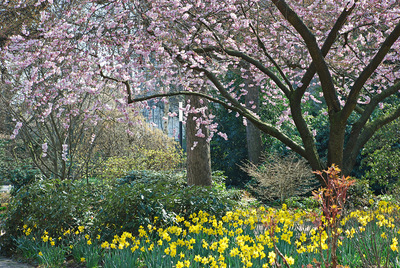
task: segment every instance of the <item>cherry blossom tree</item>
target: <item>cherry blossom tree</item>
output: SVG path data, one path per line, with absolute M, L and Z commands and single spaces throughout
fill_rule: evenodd
M 177 95 L 198 96 L 215 103 L 243 117 L 244 124 L 251 123 L 265 133 L 277 139 L 309 162 L 314 170 L 321 170 L 334 163 L 340 166 L 345 174 L 350 173 L 362 148 L 377 130 L 400 116 L 400 106 L 398 100 L 400 85 L 399 55 L 400 51 L 400 3 L 396 0 L 337 0 L 302 1 L 288 0 L 175 0 L 53 1 L 48 0 L 48 8 L 41 11 L 37 29 L 41 32 L 31 37 L 28 29 L 10 38 L 0 52 L 1 58 L 10 73 L 28 69 L 30 74 L 23 77 L 24 83 L 14 86 L 14 90 L 19 92 L 20 100 L 32 108 L 53 104 L 53 110 L 65 103 L 80 102 L 85 93 L 98 94 L 103 90 L 122 91 L 125 97 L 121 99 L 115 92 L 115 100 L 119 109 L 127 113 L 136 105 L 148 106 L 146 100 Z M 281 117 L 277 121 L 265 122 L 249 107 L 245 106 L 246 86 L 241 87 L 238 94 L 224 78 L 229 70 L 239 70 L 242 78 L 249 82 L 247 86 L 260 88 L 261 105 L 277 110 L 277 102 L 282 103 Z M 311 129 L 304 106 L 308 102 L 317 103 L 329 121 L 328 159 L 325 163 L 317 152 L 315 139 L 316 129 Z M 202 112 L 203 116 L 194 118 L 198 125 L 207 127 L 211 138 L 216 133 L 225 137 L 225 133 L 218 133 L 216 125 L 212 123 L 212 114 Z M 288 120 L 297 131 L 299 139 L 290 138 L 279 126 Z M 187 113 L 197 112 L 208 107 L 192 108 L 189 102 L 183 110 Z M 206 92 L 202 92 L 204 82 L 208 84 Z M 204 135 L 199 127 L 198 136 Z M 47 1 L 39 0 L 37 5 Z M 56 81 L 48 78 L 59 77 Z M 344 135 L 350 129 L 349 136 Z
M 2 0 L 0 3 L 0 48 L 8 40 L 10 36 L 22 34 L 25 29 L 36 23 L 40 11 L 45 9 L 47 5 L 47 2 L 38 3 L 34 0 L 16 1 L 15 0 L 7 1 Z

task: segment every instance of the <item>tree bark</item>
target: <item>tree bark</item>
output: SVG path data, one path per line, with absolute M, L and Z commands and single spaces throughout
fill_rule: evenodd
M 203 126 L 200 126 L 201 131 L 207 137 L 199 137 L 195 136 L 198 130 L 196 123 L 193 119 L 195 117 L 200 117 L 202 113 L 189 113 L 186 124 L 186 131 L 187 153 L 187 175 L 188 185 L 210 186 L 212 185 L 211 170 L 211 165 L 210 144 L 206 141 L 209 134 L 207 129 Z M 200 98 L 196 96 L 190 96 L 186 98 L 189 99 L 191 107 L 199 108 L 205 106 L 207 102 L 203 99 L 203 104 L 201 104 Z
M 262 150 L 261 131 L 250 122 L 248 122 L 246 128 L 247 147 L 248 151 L 248 158 L 251 163 L 257 165 L 260 161 Z M 259 92 L 257 87 L 247 87 L 248 92 L 245 98 L 246 106 L 251 110 L 256 113 L 258 113 L 259 107 Z
M 164 115 L 162 120 L 163 122 L 163 131 L 167 137 L 169 133 L 168 129 L 169 117 L 168 115 L 170 106 L 169 104 L 169 100 L 166 101 L 168 102 L 164 102 L 164 110 L 163 115 Z
M 337 165 L 341 170 L 343 167 L 343 151 L 344 147 L 345 127 L 345 123 L 343 123 L 343 119 L 340 113 L 335 113 L 330 116 L 330 130 L 328 146 L 328 166 L 331 166 L 333 164 Z

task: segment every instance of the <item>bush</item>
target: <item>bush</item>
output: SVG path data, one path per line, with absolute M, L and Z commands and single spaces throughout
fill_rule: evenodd
M 375 191 L 376 194 L 380 194 L 397 188 L 396 184 L 399 180 L 400 176 L 400 140 L 398 134 L 400 130 L 400 121 L 397 120 L 389 124 L 378 130 L 368 143 L 367 142 L 362 152 L 362 156 L 364 157 L 361 162 L 361 167 L 365 170 L 365 174 L 363 175 L 363 179 L 368 180 L 371 186 Z
M 24 224 L 31 226 L 37 225 L 42 229 L 46 230 L 51 236 L 56 237 L 60 234 L 61 230 L 66 230 L 82 224 L 87 224 L 91 219 L 91 207 L 95 206 L 96 195 L 104 186 L 96 190 L 92 186 L 83 184 L 79 182 L 52 180 L 42 180 L 31 183 L 28 187 L 21 187 L 12 199 L 3 223 L 2 228 L 6 233 L 3 243 L 9 247 L 12 243 L 12 240 L 20 235 Z
M 146 183 L 154 183 L 159 180 L 169 181 L 171 183 L 175 183 L 181 185 L 186 185 L 186 176 L 184 172 L 178 173 L 174 173 L 166 171 L 160 172 L 162 171 L 140 170 L 133 170 L 130 172 L 125 176 L 115 181 L 119 184 L 133 183 L 137 182 Z
M 108 236 L 114 233 L 116 228 L 119 233 L 123 231 L 136 232 L 141 225 L 155 224 L 161 226 L 170 223 L 178 215 L 188 218 L 191 214 L 202 210 L 221 218 L 227 210 L 234 207 L 234 201 L 231 200 L 230 193 L 225 187 L 223 181 L 224 177 L 220 173 L 216 173 L 214 177 L 215 182 L 219 180 L 215 187 L 187 186 L 185 173 L 176 174 L 168 173 L 145 171 L 134 171 L 118 181 L 119 185 L 115 187 L 112 191 L 107 192 L 100 201 L 100 205 L 96 219 L 96 225 L 102 225 L 103 232 L 102 236 Z
M 303 197 L 296 196 L 286 199 L 285 202 L 288 207 L 298 209 L 313 210 L 318 208 L 319 207 L 319 203 L 312 197 Z
M 120 178 L 126 176 L 131 170 L 146 170 L 165 171 L 179 169 L 182 165 L 184 160 L 182 151 L 173 145 L 165 148 L 155 149 L 151 149 L 141 148 L 135 145 L 131 150 L 136 153 L 126 156 L 115 156 L 109 158 L 104 162 L 100 177 L 104 179 Z
M 143 123 L 147 120 L 141 116 L 137 115 L 133 116 L 128 120 L 139 123 L 129 129 L 128 134 L 125 124 L 120 122 L 126 122 L 127 118 L 122 114 L 118 112 L 107 112 L 106 115 L 116 120 L 110 120 L 105 123 L 105 127 L 96 137 L 96 143 L 100 145 L 93 150 L 91 162 L 86 165 L 84 159 L 88 158 L 85 151 L 80 152 L 79 160 L 75 163 L 78 167 L 87 169 L 86 176 L 107 179 L 120 178 L 126 175 L 130 170 L 145 170 L 150 169 L 159 171 L 172 170 L 182 168 L 184 156 L 179 144 L 174 139 L 169 137 L 159 129 L 153 127 L 147 123 Z
M 349 209 L 369 207 L 369 200 L 374 198 L 373 197 L 373 193 L 370 188 L 369 183 L 369 181 L 365 179 L 359 179 L 355 181 L 355 182 L 348 190 L 348 201 L 346 205 Z
M 8 174 L 8 178 L 12 186 L 11 194 L 15 196 L 19 189 L 26 185 L 33 183 L 40 175 L 40 171 L 37 169 L 29 165 L 23 165 L 25 166 L 17 167 L 9 171 Z
M 304 194 L 312 190 L 312 185 L 317 183 L 311 169 L 304 160 L 297 159 L 293 154 L 285 157 L 280 157 L 274 154 L 271 154 L 258 166 L 251 163 L 244 164 L 242 167 L 249 175 L 253 179 L 253 183 L 249 183 L 247 187 L 255 196 L 263 201 L 279 200 L 283 202 L 289 197 Z
M 166 209 L 166 198 L 167 194 L 164 190 L 167 185 L 163 182 L 159 182 L 155 184 L 137 182 L 139 183 L 123 184 L 108 192 L 101 198 L 98 209 L 98 213 L 95 219 L 95 225 L 99 226 L 102 231 L 102 236 L 108 237 L 116 232 L 121 233 L 124 231 L 136 232 L 141 225 L 146 226 L 153 223 L 158 219 L 158 222 L 166 223 L 171 221 L 171 216 Z
M 136 232 L 141 225 L 145 227 L 149 224 L 161 226 L 172 222 L 177 214 L 186 217 L 200 210 L 211 213 L 217 217 L 222 217 L 226 211 L 234 207 L 236 203 L 229 198 L 231 191 L 227 190 L 224 183 L 224 176 L 218 172 L 214 177 L 217 182 L 215 187 L 187 187 L 185 173 L 169 173 L 145 171 L 140 172 L 133 172 L 128 176 L 119 180 L 115 183 L 90 185 L 77 181 L 42 180 L 34 182 L 27 187 L 22 187 L 13 198 L 2 227 L 6 234 L 3 238 L 3 245 L 11 249 L 14 239 L 22 234 L 22 225 L 32 226 L 36 225 L 49 233 L 49 236 L 57 237 L 64 231 L 82 225 L 89 227 L 95 232 L 101 232 L 101 236 L 107 238 L 112 235 L 125 231 Z

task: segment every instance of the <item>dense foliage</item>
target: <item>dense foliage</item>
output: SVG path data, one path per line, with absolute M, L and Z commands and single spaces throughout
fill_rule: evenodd
M 229 133 L 229 139 L 227 140 L 220 136 L 214 137 L 211 141 L 211 159 L 212 169 L 224 171 L 224 173 L 227 177 L 226 185 L 243 186 L 249 179 L 248 175 L 240 169 L 240 164 L 247 160 L 246 129 L 242 122 L 244 122 L 233 113 L 229 113 L 224 109 L 220 107 L 212 108 L 213 114 L 217 115 L 215 120 L 218 125 L 218 130 L 224 133 Z
M 102 164 L 102 166 L 93 172 L 98 174 L 98 177 L 106 180 L 124 177 L 126 175 L 133 170 L 142 170 L 165 171 L 182 169 L 184 162 L 183 152 L 178 147 L 178 145 L 171 142 L 171 144 L 162 148 L 148 149 L 144 147 L 140 147 L 135 145 L 131 147 L 131 153 L 128 155 L 112 156 L 107 158 Z
M 368 206 L 363 209 L 348 211 L 344 207 L 349 187 L 354 181 L 339 175 L 340 171 L 337 167 L 333 166 L 323 173 L 330 178 L 328 187 L 314 192 L 313 209 L 294 209 L 284 204 L 278 208 L 262 207 L 230 210 L 222 213 L 212 214 L 202 210 L 186 212 L 182 210 L 183 215 L 172 215 L 166 223 L 162 217 L 149 219 L 142 216 L 143 223 L 132 231 L 111 229 L 114 219 L 102 218 L 110 223 L 99 225 L 84 222 L 74 227 L 53 226 L 54 235 L 39 223 L 20 223 L 14 240 L 17 252 L 24 258 L 46 267 L 59 267 L 65 265 L 67 259 L 88 268 L 100 267 L 173 267 L 177 268 L 192 267 L 286 267 L 330 267 L 335 268 L 352 267 L 395 267 L 400 264 L 398 259 L 400 223 L 400 208 L 398 204 L 380 199 L 368 199 Z M 120 186 L 126 187 L 139 182 L 153 182 L 156 175 L 144 172 L 134 174 L 121 182 Z M 121 190 L 122 197 L 112 198 L 118 201 L 131 195 Z M 158 208 L 153 199 L 147 199 L 150 195 L 142 197 L 153 204 L 154 209 Z M 117 208 L 117 214 L 124 211 L 123 206 L 114 204 Z M 144 207 L 143 202 L 132 200 Z M 160 181 L 167 182 L 167 176 Z M 216 184 L 216 190 L 221 188 Z M 142 190 L 139 195 L 145 195 Z
M 362 167 L 367 170 L 362 178 L 369 180 L 373 188 L 378 192 L 388 190 L 392 190 L 398 186 L 400 175 L 400 140 L 399 136 L 400 130 L 400 123 L 398 120 L 378 131 L 376 134 L 366 146 L 363 151 Z
M 175 215 L 187 216 L 196 211 L 202 210 L 207 211 L 218 217 L 222 217 L 225 212 L 235 206 L 233 199 L 239 199 L 240 195 L 226 190 L 223 176 L 218 173 L 214 175 L 215 183 L 214 187 L 190 187 L 186 186 L 185 174 L 173 174 L 142 171 L 128 176 L 117 181 L 105 183 L 98 182 L 87 184 L 81 181 L 39 180 L 19 189 L 10 203 L 7 215 L 1 227 L 6 231 L 8 240 L 3 242 L 9 245 L 13 244 L 12 239 L 19 235 L 21 224 L 39 225 L 53 236 L 58 236 L 60 231 L 83 225 L 92 226 L 94 230 L 101 227 L 103 236 L 108 237 L 116 232 L 129 231 L 135 233 L 140 225 L 151 223 L 157 218 L 157 223 L 161 226 L 171 221 Z

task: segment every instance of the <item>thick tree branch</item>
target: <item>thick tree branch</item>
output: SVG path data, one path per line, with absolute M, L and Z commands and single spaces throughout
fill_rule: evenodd
M 269 77 L 270 77 L 273 82 L 280 88 L 285 95 L 289 98 L 291 94 L 290 91 L 282 82 L 276 75 L 267 68 L 259 61 L 248 55 L 242 52 L 236 50 L 228 49 L 224 49 L 225 53 L 229 54 L 227 55 L 238 57 L 248 62 L 258 68 L 258 69 Z
M 310 156 L 313 160 L 312 166 L 316 166 L 321 165 L 320 171 L 322 167 L 319 157 L 313 136 L 303 116 L 301 105 L 301 99 L 309 85 L 316 72 L 316 65 L 312 62 L 308 68 L 306 72 L 301 81 L 302 85 L 295 90 L 295 94 L 290 100 L 290 104 L 292 115 L 293 120 L 298 130 L 303 142 L 305 149 L 309 152 L 315 156 Z M 348 10 L 344 9 L 341 14 L 336 21 L 333 27 L 329 33 L 322 47 L 322 53 L 324 57 L 327 55 L 330 49 L 335 41 L 339 31 L 342 27 L 346 20 L 348 16 L 353 10 L 355 5 L 354 5 Z
M 400 21 L 394 29 L 382 44 L 378 52 L 370 62 L 364 69 L 358 78 L 354 83 L 348 97 L 348 99 L 343 109 L 343 115 L 346 119 L 349 117 L 357 103 L 357 100 L 362 89 L 365 83 L 381 63 L 389 51 L 393 44 L 397 41 L 400 36 Z
M 231 49 L 225 48 L 221 48 L 213 46 L 209 46 L 209 47 L 190 49 L 193 51 L 199 54 L 209 52 L 224 52 L 229 55 L 232 56 L 240 58 L 246 61 L 254 66 L 269 77 L 282 91 L 285 95 L 287 97 L 291 96 L 290 95 L 290 91 L 282 82 L 276 75 L 267 68 L 259 61 L 250 56 L 243 52 Z
M 356 150 L 357 142 L 359 139 L 361 131 L 363 130 L 371 116 L 374 110 L 376 109 L 380 102 L 384 101 L 388 97 L 394 94 L 400 90 L 400 81 L 394 85 L 380 94 L 373 97 L 368 105 L 367 104 L 361 116 L 353 125 L 351 130 L 349 139 L 344 150 L 344 155 L 349 155 Z
M 344 165 L 345 171 L 350 172 L 355 162 L 357 157 L 364 146 L 372 137 L 376 132 L 378 130 L 385 125 L 399 118 L 400 116 L 400 106 L 390 113 L 384 116 L 380 117 L 373 121 L 368 123 L 364 126 L 363 130 L 354 143 L 355 144 L 351 146 L 346 150 L 347 154 L 345 154 L 346 158 L 344 161 Z
M 257 117 L 252 112 L 242 105 L 235 99 L 231 96 L 229 94 L 222 85 L 214 74 L 206 70 L 198 70 L 204 72 L 207 77 L 221 93 L 224 97 L 228 99 L 232 104 L 241 110 L 240 114 L 246 118 L 258 128 L 262 131 L 276 138 L 286 145 L 294 151 L 303 157 L 308 160 L 309 156 L 304 148 L 295 142 L 287 136 L 271 125 L 262 121 Z
M 328 53 L 335 41 L 341 28 L 342 28 L 347 19 L 347 18 L 351 13 L 354 10 L 355 4 L 349 9 L 344 9 L 336 21 L 334 25 L 328 35 L 321 49 L 323 56 L 325 57 Z M 308 87 L 314 76 L 316 72 L 316 67 L 313 61 L 308 67 L 306 72 L 301 80 L 301 86 L 296 89 L 296 94 L 298 94 L 302 96 Z
M 131 103 L 144 101 L 156 98 L 168 97 L 175 96 L 183 95 L 190 96 L 195 96 L 207 99 L 215 103 L 217 103 L 228 109 L 238 112 L 240 112 L 240 110 L 235 107 L 228 104 L 227 103 L 203 93 L 198 92 L 184 91 L 179 91 L 177 92 L 170 92 L 166 93 L 154 94 L 147 96 L 141 97 L 137 97 L 133 98 Z
M 304 23 L 292 9 L 288 6 L 284 0 L 271 0 L 285 18 L 296 30 L 302 37 L 306 45 L 314 64 L 315 64 L 318 75 L 320 79 L 322 88 L 324 95 L 328 107 L 328 111 L 331 115 L 331 113 L 340 111 L 340 106 L 338 98 L 336 94 L 332 78 L 327 65 L 324 59 L 322 52 L 319 48 L 315 37 Z
M 246 118 L 262 131 L 276 138 L 292 149 L 294 151 L 306 159 L 310 158 L 306 154 L 306 153 L 303 147 L 293 141 L 287 136 L 281 132 L 271 125 L 264 122 L 257 118 L 253 113 L 236 101 L 234 105 L 230 105 L 227 103 L 203 93 L 186 91 L 182 91 L 178 92 L 172 92 L 160 94 L 156 94 L 143 97 L 134 98 L 132 101 L 135 102 L 143 101 L 155 98 L 166 97 L 180 95 L 191 95 L 200 97 L 205 98 L 213 102 L 217 103 L 221 105 L 225 108 L 237 112 L 241 115 Z M 215 77 L 210 73 L 208 73 L 210 80 L 218 87 L 223 87 Z M 229 99 L 236 100 L 230 96 Z

